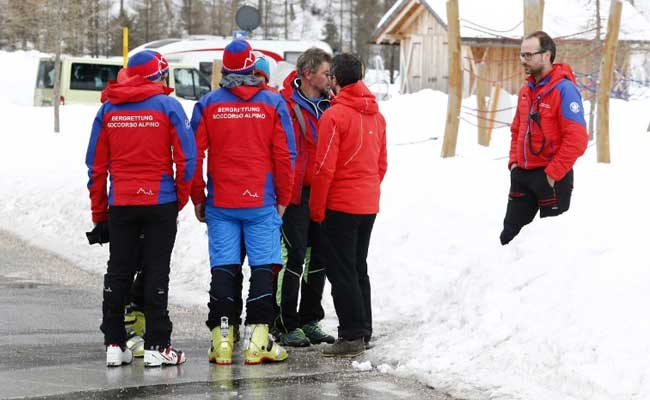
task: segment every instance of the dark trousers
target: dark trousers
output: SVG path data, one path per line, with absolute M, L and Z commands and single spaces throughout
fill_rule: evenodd
M 339 320 L 338 334 L 339 338 L 350 340 L 363 337 L 369 340 L 372 334 L 371 288 L 367 268 L 367 258 L 370 238 L 376 214 L 367 215 L 349 214 L 337 211 L 327 210 L 323 226 L 324 238 L 323 242 L 327 256 L 326 269 L 327 277 L 332 285 L 332 295 L 336 312 Z
M 170 259 L 176 235 L 177 202 L 152 206 L 118 206 L 109 208 L 110 252 L 107 272 L 104 277 L 103 306 L 103 320 L 100 328 L 104 334 L 106 344 L 114 343 L 124 345 L 126 338 L 124 323 L 124 309 L 136 270 L 142 267 L 144 291 L 143 309 L 147 323 L 147 327 L 144 339 L 146 349 L 165 347 L 169 344 L 172 327 L 167 308 L 170 265 Z M 144 233 L 142 245 L 142 266 L 138 265 L 137 256 L 140 233 Z
M 241 316 L 243 309 L 243 300 L 242 296 L 243 286 L 243 273 L 242 269 L 246 256 L 246 250 L 244 241 L 242 239 L 240 250 L 240 265 L 230 265 L 212 268 L 211 288 L 209 293 L 210 299 L 208 304 L 209 314 L 206 324 L 210 330 L 219 325 L 221 316 L 227 316 L 230 325 L 241 325 Z M 222 305 L 217 305 L 222 297 Z M 228 286 L 224 287 L 223 278 Z M 220 273 L 225 273 L 226 275 L 219 277 Z M 223 297 L 224 291 L 228 293 Z M 214 268 L 222 268 L 221 270 Z
M 532 222 L 539 209 L 540 218 L 556 216 L 561 214 L 569 209 L 573 185 L 573 170 L 569 171 L 562 180 L 556 182 L 554 187 L 550 186 L 543 168 L 528 170 L 517 167 L 511 171 L 511 183 L 503 231 L 500 236 L 502 245 L 509 243 L 520 231 L 522 227 Z
M 320 321 L 324 318 L 324 311 L 321 305 L 322 296 L 326 277 L 324 256 L 320 240 L 322 234 L 320 225 L 311 221 L 309 215 L 309 202 L 310 188 L 303 188 L 302 196 L 300 205 L 288 205 L 283 218 L 282 233 L 283 256 L 285 264 L 278 277 L 276 303 L 279 308 L 276 323 L 276 328 L 285 332 L 289 332 L 308 323 Z M 298 309 L 298 300 L 300 294 L 300 305 Z
M 220 325 L 221 317 L 227 317 L 230 324 L 240 324 L 242 311 L 241 296 L 241 285 L 242 281 L 241 264 L 216 266 L 211 269 L 212 278 L 209 295 L 210 295 L 208 319 L 205 324 L 211 330 Z M 272 284 L 274 273 L 272 264 L 252 267 L 251 272 L 249 292 L 246 304 L 246 324 L 265 324 L 270 325 L 273 320 L 273 297 Z

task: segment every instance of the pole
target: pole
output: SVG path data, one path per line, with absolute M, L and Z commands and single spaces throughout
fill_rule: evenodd
M 123 27 L 123 47 L 122 45 L 123 51 L 123 66 L 126 67 L 128 63 L 128 27 Z
M 542 29 L 543 21 L 543 11 L 544 5 L 543 0 L 524 0 L 524 37 L 525 37 L 534 32 Z
M 603 57 L 601 63 L 599 83 L 598 87 L 597 124 L 597 161 L 600 163 L 610 163 L 609 120 L 609 94 L 612 84 L 613 75 L 622 11 L 622 4 L 620 0 L 613 0 L 611 4 Z
M 489 96 L 488 89 L 488 84 L 485 80 L 487 77 L 487 66 L 482 62 L 476 65 L 477 73 L 477 87 L 476 91 L 478 115 L 477 123 L 478 127 L 478 145 L 489 146 L 488 128 L 486 124 L 487 118 L 487 110 L 486 97 Z
M 448 65 L 449 69 L 448 74 L 448 101 L 445 134 L 441 154 L 443 158 L 455 156 L 459 124 L 459 120 L 462 98 L 462 61 L 458 0 L 447 0 L 447 7 L 448 33 Z

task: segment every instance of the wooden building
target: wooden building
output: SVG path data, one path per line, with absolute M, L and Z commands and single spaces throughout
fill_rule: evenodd
M 459 0 L 464 77 L 464 96 L 474 93 L 479 79 L 501 87 L 511 93 L 517 93 L 525 77 L 519 58 L 520 44 L 523 33 L 523 0 Z M 409 93 L 429 88 L 446 92 L 448 75 L 446 7 L 446 0 L 398 0 L 396 4 L 386 13 L 373 34 L 373 41 L 378 44 L 400 44 L 400 63 L 401 93 Z M 601 58 L 602 42 L 605 37 L 609 12 L 609 0 L 601 0 L 600 18 L 601 22 L 600 41 L 596 40 L 598 31 L 595 6 L 586 7 L 583 0 L 545 0 L 543 29 L 556 40 L 557 48 L 556 62 L 565 62 L 570 64 L 576 74 L 584 97 L 588 99 L 595 88 L 595 79 Z M 647 52 L 650 41 L 650 24 L 631 4 L 624 2 L 623 14 L 616 63 L 619 76 L 625 76 L 629 65 L 630 55 L 638 51 Z

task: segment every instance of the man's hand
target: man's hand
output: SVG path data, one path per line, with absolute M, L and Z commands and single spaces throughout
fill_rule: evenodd
M 517 164 L 515 163 L 513 163 L 510 169 L 510 171 L 513 171 L 516 167 L 517 169 Z
M 277 206 L 277 210 L 280 217 L 282 218 L 286 210 L 286 206 L 278 205 Z
M 195 215 L 198 221 L 203 223 L 206 221 L 205 216 L 205 202 L 200 202 L 202 203 L 195 204 L 194 207 Z
M 555 183 L 555 180 L 548 175 L 546 175 L 547 180 L 550 186 L 553 187 L 554 187 Z

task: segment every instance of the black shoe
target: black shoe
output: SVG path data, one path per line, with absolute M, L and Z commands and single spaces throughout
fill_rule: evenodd
M 323 352 L 323 356 L 327 357 L 331 357 L 352 358 L 357 356 L 363 353 L 365 350 L 364 338 L 360 338 L 349 340 L 339 338 L 332 345 L 328 346 Z

